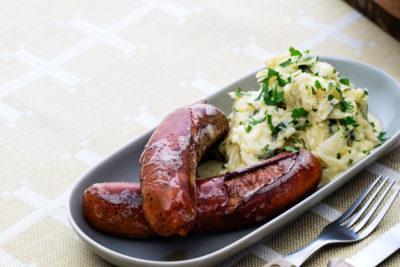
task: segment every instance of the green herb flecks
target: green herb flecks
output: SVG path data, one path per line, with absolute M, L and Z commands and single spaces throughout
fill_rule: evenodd
M 260 100 L 262 96 L 265 103 L 267 105 L 275 106 L 284 105 L 284 103 L 283 92 L 279 91 L 277 85 L 281 86 L 282 87 L 286 85 L 288 83 L 281 77 L 280 73 L 270 68 L 269 67 L 267 77 L 262 80 L 261 83 L 262 90 L 255 100 Z M 270 88 L 270 81 L 274 76 L 275 78 L 277 83 L 274 88 Z
M 286 67 L 290 65 L 292 62 L 290 57 L 289 59 L 288 59 L 280 64 L 281 67 Z
M 264 101 L 266 105 L 274 106 L 278 106 L 279 105 L 284 104 L 283 92 L 278 91 L 277 87 L 275 85 L 275 88 L 264 93 Z
M 364 155 L 369 155 L 371 151 L 369 150 L 363 150 L 362 153 L 366 154 Z
M 294 126 L 295 130 L 303 130 L 308 127 L 312 125 L 308 123 L 304 123 L 306 124 L 299 124 Z
M 286 125 L 282 122 L 274 126 L 272 122 L 272 117 L 269 113 L 267 116 L 267 123 L 270 130 L 272 134 L 272 139 L 275 140 L 278 134 L 282 129 L 286 128 Z
M 294 119 L 302 118 L 303 117 L 307 117 L 308 115 L 308 111 L 307 111 L 303 108 L 296 108 L 298 109 L 293 109 L 292 112 L 291 117 Z
M 341 124 L 347 126 L 353 126 L 354 128 L 359 126 L 356 121 L 352 116 L 347 116 L 349 117 L 345 117 L 345 118 L 340 120 Z
M 353 108 L 353 106 L 351 102 L 349 101 L 341 101 L 339 102 L 340 110 L 343 112 L 351 111 Z
M 332 95 L 328 95 L 328 100 L 330 101 L 334 99 L 334 96 Z
M 318 89 L 322 89 L 322 86 L 319 80 L 316 80 L 315 83 L 315 87 Z
M 335 90 L 336 88 L 336 90 L 339 94 L 341 99 L 343 99 L 343 92 L 341 90 L 340 85 L 336 83 Z
M 276 77 L 277 82 L 279 85 L 280 86 L 284 87 L 287 83 L 282 77 L 281 79 L 281 74 L 277 71 L 271 68 L 268 68 L 268 75 L 267 77 L 269 81 L 272 77 Z
M 294 152 L 294 153 L 299 151 L 300 149 L 300 148 L 293 146 L 285 146 L 282 148 L 286 151 L 290 152 Z
M 291 56 L 296 56 L 301 57 L 302 55 L 302 53 L 298 50 L 292 47 L 290 47 L 289 50 Z
M 235 92 L 236 97 L 240 97 L 244 95 L 244 92 L 242 92 L 241 88 L 237 88 Z
M 264 122 L 266 119 L 266 117 L 261 118 L 259 119 L 255 119 L 252 117 L 250 117 L 250 122 L 248 122 L 252 125 L 254 125 Z
M 299 65 L 298 67 L 302 72 L 306 72 L 311 73 L 311 70 L 309 65 L 306 65 L 302 64 L 304 65 Z
M 275 149 L 270 149 L 268 144 L 266 145 L 262 148 L 262 155 L 258 156 L 259 159 L 267 159 L 273 156 L 274 156 L 275 152 L 276 152 Z
M 380 132 L 377 137 L 381 143 L 385 142 L 387 139 L 385 135 L 386 135 L 386 132 Z
M 252 129 L 252 125 L 247 125 L 245 128 L 246 133 L 249 133 Z
M 350 84 L 349 79 L 345 78 L 341 78 L 343 79 L 340 79 L 340 83 L 344 84 L 345 85 L 350 86 Z
M 337 159 L 341 159 L 341 157 L 342 157 L 340 153 L 337 153 L 336 157 Z

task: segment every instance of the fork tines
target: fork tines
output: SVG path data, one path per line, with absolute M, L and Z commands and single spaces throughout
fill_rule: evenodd
M 347 211 L 342 214 L 334 223 L 339 224 L 340 226 L 353 231 L 358 234 L 360 238 L 364 237 L 370 234 L 376 227 L 383 218 L 393 203 L 400 189 L 398 182 L 396 179 L 391 178 L 380 175 L 360 196 Z M 367 225 L 370 220 L 371 222 Z

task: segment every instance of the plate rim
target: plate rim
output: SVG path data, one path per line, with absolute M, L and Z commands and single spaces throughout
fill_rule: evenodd
M 265 223 L 239 239 L 224 247 L 202 256 L 178 261 L 159 261 L 142 259 L 126 255 L 115 251 L 97 242 L 87 235 L 77 224 L 72 216 L 73 194 L 77 189 L 81 183 L 88 176 L 99 166 L 110 159 L 115 157 L 138 140 L 150 134 L 155 128 L 151 128 L 119 148 L 106 157 L 97 164 L 86 171 L 74 182 L 70 188 L 66 205 L 67 211 L 67 216 L 72 228 L 85 242 L 89 243 L 97 254 L 108 259 L 109 257 L 127 263 L 135 263 L 144 266 L 181 266 L 193 264 L 204 264 L 235 249 L 240 250 L 245 249 L 255 243 L 251 240 L 258 235 L 262 236 L 259 239 L 265 238 L 267 235 L 263 233 L 273 222 L 299 209 L 301 205 L 309 204 L 314 199 L 316 194 L 325 198 L 351 179 L 358 173 L 381 156 L 400 140 L 400 127 L 393 136 L 369 155 L 361 160 L 334 179 L 336 182 L 330 182 L 279 215 Z M 392 76 L 386 72 L 368 63 L 344 57 L 336 56 L 325 56 L 318 56 L 323 60 L 334 60 L 354 63 L 366 66 L 378 72 L 396 84 L 400 90 L 400 83 Z M 215 96 L 225 89 L 232 86 L 239 81 L 257 72 L 258 70 L 249 73 L 204 98 L 206 100 Z M 241 244 L 247 241 L 249 241 L 249 244 Z M 104 254 L 108 254 L 106 258 Z M 296 216 L 293 219 L 300 217 Z

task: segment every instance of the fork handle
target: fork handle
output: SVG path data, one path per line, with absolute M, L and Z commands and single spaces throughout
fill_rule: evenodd
M 332 258 L 328 263 L 327 267 L 354 267 L 354 266 L 350 264 L 339 258 Z
M 289 254 L 283 258 L 279 258 L 264 265 L 264 267 L 287 267 L 298 266 L 302 265 L 304 261 L 308 259 L 311 255 L 324 246 L 328 244 L 333 243 L 331 240 L 324 239 L 319 236 L 317 238 L 305 246 L 294 252 L 290 254 Z
M 295 267 L 295 265 L 287 261 L 283 258 L 280 258 L 276 259 L 264 265 L 263 267 Z

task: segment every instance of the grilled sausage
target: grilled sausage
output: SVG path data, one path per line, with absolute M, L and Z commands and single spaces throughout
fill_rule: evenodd
M 140 191 L 140 187 L 138 183 L 111 182 L 109 183 L 98 183 L 91 186 L 84 192 L 83 199 L 83 207 L 84 215 L 88 222 L 96 228 L 101 231 L 120 236 L 126 236 L 142 238 L 156 235 L 149 226 L 144 216 L 141 202 Z
M 177 110 L 171 114 L 159 125 L 150 138 L 141 157 L 141 195 L 144 215 L 152 229 L 161 236 L 168 236 L 176 234 L 185 235 L 193 226 L 196 213 L 196 188 L 195 175 L 198 162 L 208 148 L 228 131 L 228 123 L 224 114 L 214 106 L 201 102 Z
M 285 152 L 253 166 L 212 178 L 195 180 L 197 184 L 196 195 L 196 207 L 197 213 L 192 231 L 199 232 L 230 229 L 248 225 L 271 218 L 297 202 L 314 190 L 320 181 L 322 170 L 320 163 L 311 153 L 303 150 L 297 153 Z M 83 208 L 86 219 L 97 229 L 108 233 L 133 237 L 148 237 L 155 234 L 147 223 L 143 215 L 139 194 L 139 185 L 132 183 L 104 183 L 94 185 L 85 191 L 83 198 Z

